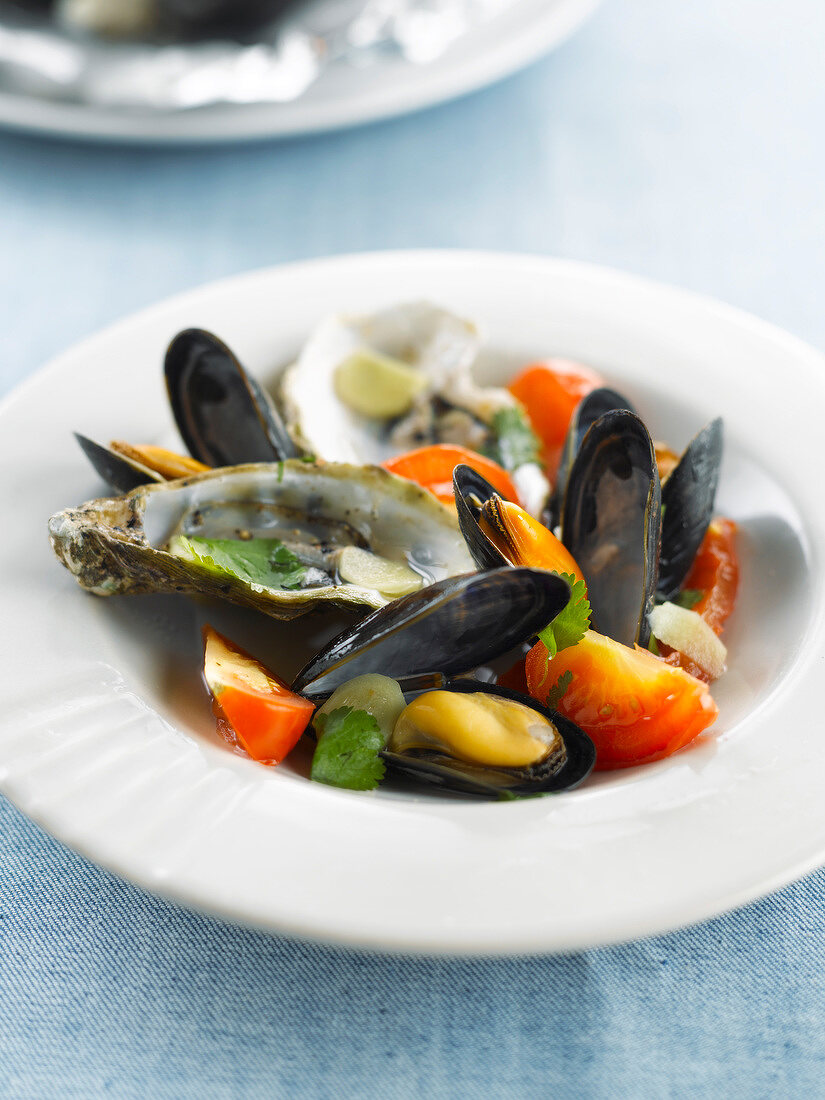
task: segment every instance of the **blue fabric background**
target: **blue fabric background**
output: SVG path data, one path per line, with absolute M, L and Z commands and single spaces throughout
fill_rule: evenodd
M 537 251 L 606 263 L 696 289 L 741 305 L 825 348 L 824 11 L 818 0 L 696 0 L 689 4 L 609 0 L 594 20 L 554 56 L 489 91 L 416 116 L 338 135 L 227 149 L 137 151 L 0 136 L 0 394 L 77 338 L 124 314 L 191 285 L 252 267 L 333 252 L 387 247 L 458 246 Z M 571 957 L 492 962 L 396 959 L 284 941 L 182 911 L 113 878 L 53 842 L 6 803 L 0 802 L 0 1095 L 7 1096 L 539 1097 L 792 1096 L 825 1092 L 825 874 L 819 873 L 747 909 L 677 935 Z

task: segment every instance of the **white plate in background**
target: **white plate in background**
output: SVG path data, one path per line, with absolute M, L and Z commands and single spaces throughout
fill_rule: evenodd
M 519 0 L 513 6 L 467 33 L 438 59 L 428 65 L 416 65 L 389 54 L 362 68 L 344 63 L 333 63 L 301 97 L 288 103 L 212 106 L 191 110 L 161 112 L 117 110 L 0 91 L 0 126 L 71 137 L 111 141 L 162 143 L 227 142 L 328 131 L 404 114 L 465 94 L 492 83 L 537 60 L 571 35 L 593 12 L 601 0 Z
M 344 943 L 411 951 L 512 953 L 575 949 L 652 934 L 709 916 L 769 891 L 825 861 L 825 739 L 822 735 L 821 680 L 825 657 L 822 569 L 825 533 L 820 454 L 825 361 L 817 352 L 754 318 L 707 300 L 604 269 L 534 257 L 422 252 L 345 257 L 260 271 L 196 290 L 136 315 L 69 351 L 13 394 L 0 408 L 1 505 L 4 518 L 0 655 L 4 696 L 0 719 L 0 790 L 63 842 L 150 890 L 264 928 Z M 364 795 L 310 784 L 295 767 L 266 768 L 231 753 L 218 737 L 199 675 L 200 626 L 207 617 L 289 677 L 333 626 L 322 618 L 284 625 L 236 608 L 211 608 L 179 596 L 97 598 L 82 592 L 51 554 L 45 534 L 49 514 L 104 491 L 70 436 L 73 428 L 100 439 L 175 442 L 160 371 L 164 348 L 175 331 L 194 325 L 216 330 L 264 381 L 292 355 L 320 316 L 335 310 L 366 310 L 424 295 L 479 322 L 488 337 L 490 378 L 541 355 L 558 354 L 589 362 L 632 398 L 654 434 L 680 448 L 712 416 L 726 419 L 726 453 L 718 505 L 741 524 L 742 592 L 727 634 L 730 671 L 713 687 L 721 718 L 701 742 L 654 766 L 597 775 L 580 790 L 549 798 L 497 804 L 381 791 Z

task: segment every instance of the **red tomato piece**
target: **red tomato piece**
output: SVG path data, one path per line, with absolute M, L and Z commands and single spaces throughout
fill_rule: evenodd
M 703 591 L 703 596 L 693 608 L 708 624 L 718 636 L 722 634 L 724 626 L 734 607 L 739 583 L 739 564 L 736 549 L 736 525 L 732 520 L 717 516 L 709 526 L 683 587 L 689 589 Z M 682 668 L 699 679 L 708 679 L 707 673 L 688 658 L 677 651 L 661 646 L 665 661 L 669 664 Z
M 529 693 L 541 702 L 563 673 L 570 671 L 572 679 L 557 707 L 558 711 L 581 727 L 595 742 L 597 753 L 596 770 L 606 770 L 632 766 L 666 757 L 686 745 L 715 721 L 719 712 L 706 684 L 638 647 L 631 648 L 589 630 L 580 643 L 560 652 L 550 661 L 543 642 L 536 643 L 527 656 L 526 670 Z
M 315 705 L 293 692 L 258 661 L 207 625 L 204 629 L 204 678 L 213 698 L 213 706 L 220 732 L 230 743 L 239 745 L 253 760 L 268 764 L 279 764 L 295 745 L 308 725 Z
M 389 472 L 413 481 L 432 492 L 441 502 L 450 505 L 455 504 L 452 481 L 453 471 L 458 464 L 467 464 L 490 482 L 502 496 L 517 503 L 519 499 L 515 486 L 507 472 L 496 462 L 469 449 L 458 445 L 436 444 L 416 449 L 394 457 L 383 464 Z
M 549 477 L 555 481 L 565 437 L 574 411 L 581 399 L 592 390 L 605 384 L 603 378 L 595 371 L 579 363 L 562 359 L 550 359 L 543 362 L 529 365 L 510 383 L 508 389 L 524 407 L 534 430 L 543 443 L 543 456 Z
M 685 588 L 702 590 L 705 594 L 693 609 L 701 615 L 717 635 L 721 634 L 725 623 L 734 607 L 739 581 L 739 564 L 735 546 L 736 524 L 730 519 L 717 517 L 710 524 L 684 585 Z

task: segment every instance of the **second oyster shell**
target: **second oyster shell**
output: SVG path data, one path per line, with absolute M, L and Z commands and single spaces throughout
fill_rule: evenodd
M 168 552 L 171 537 L 197 534 L 207 538 L 273 537 L 287 544 L 305 544 L 326 553 L 332 548 L 354 545 L 408 566 L 420 574 L 425 585 L 452 575 L 472 571 L 473 564 L 453 516 L 423 489 L 377 468 L 338 464 L 316 465 L 297 460 L 276 464 L 255 464 L 221 469 L 178 481 L 142 486 L 125 496 L 98 500 L 53 515 L 48 526 L 54 551 L 83 587 L 99 595 L 161 591 L 198 592 L 254 607 L 277 618 L 292 619 L 322 602 L 378 608 L 391 601 L 381 591 L 328 578 L 326 583 L 290 590 L 245 582 L 229 575 L 218 575 Z

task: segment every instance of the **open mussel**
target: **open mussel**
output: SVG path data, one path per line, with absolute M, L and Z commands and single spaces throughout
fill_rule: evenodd
M 257 462 L 274 462 L 299 456 L 300 451 L 289 436 L 272 401 L 224 343 L 206 330 L 188 329 L 178 334 L 169 345 L 165 360 L 165 379 L 174 416 L 191 458 L 154 445 L 136 445 L 115 441 L 105 446 L 77 432 L 75 437 L 95 470 L 111 487 L 123 492 L 129 492 L 142 485 L 188 477 L 213 467 L 224 467 Z
M 277 464 L 261 464 L 219 469 L 182 480 L 142 486 L 121 497 L 97 500 L 52 516 L 48 527 L 54 551 L 83 587 L 99 595 L 161 591 L 198 592 L 254 607 L 278 618 L 290 619 L 324 602 L 366 608 L 382 607 L 401 593 L 471 569 L 472 564 L 454 518 L 425 490 L 376 468 L 328 464 L 321 466 L 295 460 Z
M 496 568 L 508 565 L 545 569 L 582 580 L 578 565 L 569 552 L 553 533 L 529 512 L 498 494 L 493 487 L 468 467 L 459 465 L 454 472 L 454 489 L 460 528 L 478 569 Z
M 658 581 L 658 566 L 661 536 L 661 489 L 652 440 L 642 420 L 629 410 L 612 410 L 595 421 L 585 435 L 570 471 L 563 502 L 561 520 L 561 540 L 579 565 L 586 580 L 592 612 L 592 624 L 595 630 L 625 644 L 647 646 L 650 636 L 648 614 L 652 608 Z
M 689 571 L 712 517 L 721 464 L 723 440 L 722 420 L 718 417 L 695 436 L 662 486 L 662 528 L 658 586 L 658 595 L 665 600 L 670 600 L 678 591 Z
M 98 475 L 113 488 L 126 493 L 140 486 L 188 477 L 208 469 L 204 464 L 193 459 L 154 445 L 134 445 L 119 441 L 112 441 L 108 446 L 104 446 L 77 432 L 75 438 Z
M 142 485 L 165 480 L 161 475 L 133 457 L 120 454 L 110 446 L 106 447 L 75 431 L 75 438 L 94 469 L 105 482 L 113 488 L 124 492 L 128 492 Z
M 456 508 L 460 529 L 477 568 L 481 570 L 498 568 L 510 564 L 507 558 L 489 539 L 479 525 L 483 509 L 489 501 L 500 496 L 495 488 L 481 475 L 467 465 L 461 464 L 455 467 L 453 474 L 453 483 Z
M 288 433 L 272 401 L 251 374 L 247 372 L 232 351 L 219 339 L 207 331 L 193 328 L 182 331 L 172 340 L 166 353 L 164 369 L 167 388 L 175 420 L 181 435 L 192 456 L 211 467 L 231 466 L 240 464 L 271 462 L 298 457 L 301 452 Z
M 375 672 L 399 682 L 407 705 L 397 718 L 382 755 L 390 771 L 450 790 L 492 797 L 503 797 L 568 789 L 583 781 L 592 769 L 596 755 L 591 741 L 581 730 L 524 695 L 473 679 L 457 679 L 530 639 L 560 612 L 570 598 L 566 582 L 549 572 L 523 568 L 506 568 L 444 580 L 382 608 L 331 641 L 298 675 L 292 688 L 319 702 L 356 679 Z M 495 723 L 519 722 L 533 749 L 516 764 L 508 763 L 484 737 L 490 710 Z M 431 721 L 418 715 L 423 708 L 431 717 L 435 708 L 437 732 Z M 464 698 L 450 701 L 451 692 Z
M 460 679 L 446 682 L 440 690 L 472 697 L 477 701 L 503 700 L 505 706 L 513 705 L 534 712 L 528 727 L 541 733 L 540 746 L 535 761 L 518 765 L 491 765 L 473 758 L 472 744 L 464 759 L 458 758 L 453 740 L 432 737 L 427 730 L 423 737 L 412 719 L 405 723 L 403 712 L 395 733 L 382 756 L 391 770 L 404 777 L 434 785 L 446 790 L 495 798 L 553 793 L 571 789 L 584 781 L 592 770 L 595 760 L 594 744 L 583 731 L 568 719 L 518 692 L 497 685 Z

